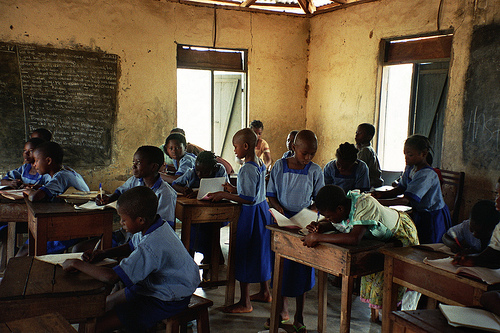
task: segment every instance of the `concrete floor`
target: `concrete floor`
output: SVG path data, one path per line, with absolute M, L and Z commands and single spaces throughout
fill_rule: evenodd
M 247 332 L 256 333 L 265 330 L 264 324 L 270 315 L 271 304 L 267 304 L 254 302 L 253 305 L 254 310 L 250 313 L 246 314 L 229 314 L 223 313 L 220 309 L 224 304 L 224 299 L 225 287 L 220 287 L 213 289 L 204 289 L 198 288 L 196 294 L 214 301 L 214 305 L 209 309 L 210 324 L 211 332 L 218 333 L 230 333 Z M 381 325 L 370 322 L 370 310 L 367 304 L 362 303 L 357 296 L 353 296 L 353 301 L 351 317 L 351 332 L 356 333 L 377 333 L 381 332 Z M 340 322 L 340 289 L 329 284 L 328 289 L 328 307 L 327 322 L 328 332 L 339 332 Z M 306 294 L 305 308 L 304 312 L 305 324 L 309 332 L 316 332 L 318 307 L 317 300 L 317 285 L 311 291 Z M 226 259 L 227 258 L 228 240 L 228 227 L 221 228 L 221 246 Z M 294 299 L 290 299 L 289 303 L 291 322 L 284 328 L 289 332 L 294 332 L 292 325 L 295 303 Z M 240 297 L 238 281 L 236 284 L 236 302 Z M 251 286 L 252 292 L 257 292 L 259 287 L 257 283 Z M 195 324 L 188 332 L 196 332 Z M 225 274 L 225 265 L 221 270 L 221 274 Z M 202 259 L 197 255 L 194 260 Z

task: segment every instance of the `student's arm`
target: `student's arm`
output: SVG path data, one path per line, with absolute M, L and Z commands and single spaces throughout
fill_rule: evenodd
M 252 204 L 253 202 L 241 198 L 240 196 L 233 194 L 221 191 L 213 193 L 209 193 L 207 194 L 207 198 L 214 202 L 216 202 L 220 201 L 224 199 L 230 200 L 243 204 Z
M 303 241 L 303 245 L 308 247 L 312 247 L 316 246 L 320 242 L 324 242 L 342 245 L 358 245 L 366 231 L 366 227 L 361 225 L 355 225 L 349 233 L 329 234 L 311 233 L 300 239 Z
M 461 248 L 452 237 L 445 233 L 442 238 L 442 242 L 447 246 L 448 246 L 453 253 L 458 253 L 461 249 Z
M 160 175 L 162 179 L 171 185 L 173 182 L 174 181 L 182 175 L 172 175 L 161 173 Z
M 264 152 L 263 155 L 263 161 L 266 166 L 266 168 L 268 171 L 271 165 L 272 161 L 272 160 L 270 152 Z
M 172 184 L 173 189 L 177 191 L 179 193 L 183 193 L 181 194 L 187 195 L 194 191 L 191 188 L 187 187 L 177 184 Z
M 117 247 L 111 248 L 104 250 L 88 250 L 83 253 L 82 257 L 83 261 L 90 262 L 98 262 L 106 258 L 127 257 L 132 251 L 128 243 Z
M 452 263 L 455 265 L 470 266 L 478 266 L 496 269 L 500 268 L 500 251 L 494 249 L 488 246 L 484 251 L 476 255 L 466 255 L 459 253 L 455 256 Z
M 385 206 L 390 206 L 399 205 L 410 206 L 410 201 L 408 198 L 404 197 L 400 198 L 401 197 L 395 197 L 397 198 L 385 199 L 378 199 L 379 203 Z
M 2 179 L 1 181 L 1 185 L 4 186 L 9 186 L 14 188 L 18 188 L 19 187 L 23 184 L 21 179 Z
M 100 206 L 102 205 L 106 205 L 107 204 L 116 201 L 119 197 L 121 195 L 115 192 L 111 195 L 108 195 L 104 194 L 101 198 L 101 195 L 98 195 L 95 200 L 96 204 Z
M 284 214 L 284 210 L 283 208 L 276 197 L 268 197 L 268 202 L 269 200 L 270 207 L 275 209 L 282 214 Z
M 69 259 L 64 262 L 62 266 L 64 271 L 72 272 L 76 270 L 84 273 L 98 280 L 109 284 L 113 284 L 119 281 L 120 279 L 113 269 L 108 267 L 98 266 L 83 261 L 78 259 Z
M 27 189 L 22 193 L 26 194 L 27 197 L 29 201 L 34 202 L 45 200 L 47 198 L 47 194 L 42 190 L 40 189 L 36 190 L 32 189 Z

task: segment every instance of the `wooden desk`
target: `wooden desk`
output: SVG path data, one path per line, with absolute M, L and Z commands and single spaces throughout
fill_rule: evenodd
M 485 331 L 470 328 L 460 327 L 454 327 L 448 324 L 448 322 L 439 309 L 432 309 L 430 310 L 398 311 L 395 311 L 390 314 L 390 318 L 393 323 L 393 333 L 484 333 Z
M 319 296 L 318 315 L 318 332 L 326 332 L 327 300 L 327 273 L 342 277 L 340 332 L 345 333 L 350 332 L 350 324 L 352 300 L 353 281 L 355 277 L 366 275 L 383 270 L 383 257 L 377 250 L 389 244 L 373 240 L 362 240 L 358 246 L 342 246 L 326 243 L 321 243 L 312 249 L 304 246 L 297 231 L 281 228 L 276 225 L 266 226 L 272 231 L 271 242 L 271 247 L 275 254 L 272 303 L 271 314 L 271 325 L 270 332 L 277 332 L 279 323 L 278 308 L 278 302 L 282 299 L 281 290 L 284 258 L 318 269 L 318 292 Z
M 11 258 L 8 264 L 4 277 L 0 285 L 0 322 L 6 322 L 53 312 L 57 312 L 70 322 L 83 322 L 87 333 L 95 331 L 96 318 L 105 314 L 106 297 L 110 289 L 107 285 L 82 273 L 65 273 L 61 267 L 46 263 L 30 257 Z
M 381 249 L 381 253 L 385 254 L 384 273 L 384 287 L 382 315 L 382 332 L 387 333 L 392 332 L 390 317 L 391 311 L 396 310 L 397 296 L 397 291 L 396 284 L 412 289 L 439 301 L 445 304 L 467 306 L 476 306 L 480 305 L 479 300 L 483 292 L 491 288 L 485 283 L 476 281 L 469 278 L 442 270 L 423 263 L 423 258 L 435 259 L 448 257 L 448 255 L 441 253 L 428 251 L 414 247 L 408 247 L 404 248 L 391 248 Z
M 109 208 L 102 210 L 76 210 L 73 205 L 65 203 L 33 203 L 26 200 L 28 209 L 29 251 L 29 255 L 41 255 L 46 254 L 47 248 L 47 241 L 57 241 L 73 239 L 82 237 L 99 236 L 103 235 L 101 245 L 101 249 L 111 248 L 112 242 L 112 229 L 114 209 Z
M 58 333 L 75 333 L 77 332 L 60 314 L 56 313 L 51 313 L 43 315 L 29 318 L 21 319 L 0 324 L 0 332 L 32 333 L 33 332 Z
M 226 290 L 225 303 L 227 306 L 234 302 L 235 285 L 234 268 L 234 246 L 237 224 L 240 212 L 241 206 L 234 202 L 224 201 L 216 203 L 194 199 L 190 199 L 183 196 L 178 196 L 177 199 L 175 214 L 178 219 L 182 221 L 181 239 L 185 247 L 189 250 L 190 240 L 191 225 L 197 223 L 230 222 L 229 227 L 230 227 L 227 280 L 219 281 L 218 274 L 220 251 L 220 226 L 213 223 L 212 234 L 212 257 L 210 265 L 211 279 L 213 281 L 212 285 L 216 285 L 227 284 Z
M 28 212 L 27 207 L 24 200 L 18 200 L 0 199 L 0 222 L 7 222 L 8 224 L 7 244 L 6 245 L 7 249 L 6 258 L 6 262 L 15 255 L 16 233 L 16 223 L 28 223 Z

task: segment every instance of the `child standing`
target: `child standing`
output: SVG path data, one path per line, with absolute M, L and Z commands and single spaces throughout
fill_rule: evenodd
M 179 133 L 171 133 L 166 139 L 164 147 L 164 151 L 169 155 L 173 162 L 174 168 L 176 170 L 174 175 L 164 175 L 162 178 L 170 184 L 176 179 L 182 175 L 191 168 L 193 168 L 195 164 L 196 157 L 194 154 L 186 152 L 186 144 L 187 144 L 185 136 Z
M 44 140 L 37 138 L 32 138 L 27 141 L 24 146 L 23 154 L 24 164 L 18 168 L 14 170 L 8 172 L 1 181 L 1 186 L 9 186 L 15 188 L 20 187 L 24 185 L 43 185 L 49 181 L 50 177 L 48 174 L 44 175 L 39 174 L 34 166 L 35 162 L 33 154 L 34 149 L 44 142 Z
M 293 148 L 293 144 L 296 136 L 299 131 L 295 130 L 292 130 L 288 135 L 286 141 L 286 147 L 289 149 L 283 154 L 282 158 L 285 159 L 293 156 L 294 153 Z
M 264 128 L 262 121 L 258 120 L 253 120 L 250 124 L 250 128 L 257 136 L 258 140 L 255 149 L 256 156 L 262 160 L 266 166 L 266 169 L 270 169 L 272 163 L 272 159 L 269 144 L 265 140 L 261 138 Z
M 379 200 L 382 204 L 387 206 L 396 205 L 408 205 L 412 207 L 413 211 L 412 216 L 418 231 L 419 240 L 423 244 L 440 242 L 444 233 L 451 227 L 451 219 L 449 211 L 444 201 L 438 176 L 434 170 L 427 164 L 427 155 L 431 148 L 429 140 L 425 136 L 419 135 L 412 135 L 405 141 L 404 150 L 405 158 L 407 166 L 398 187 L 385 192 L 381 191 L 373 192 L 372 195 Z M 404 194 L 404 198 L 397 198 L 399 194 Z
M 375 128 L 372 124 L 366 123 L 361 123 L 357 128 L 355 137 L 356 147 L 359 150 L 357 155 L 358 159 L 362 160 L 368 167 L 369 171 L 370 187 L 375 188 L 382 186 L 383 182 L 381 175 L 382 173 L 377 155 L 371 145 L 371 140 L 373 139 L 375 132 Z
M 176 314 L 187 308 L 192 294 L 200 283 L 198 268 L 170 226 L 162 221 L 160 216 L 156 215 L 158 200 L 154 192 L 145 186 L 138 186 L 124 193 L 118 200 L 117 210 L 123 227 L 134 235 L 129 243 L 115 248 L 85 252 L 83 257 L 84 261 L 76 259 L 67 260 L 62 264 L 65 271 L 81 271 L 101 281 L 112 284 L 122 280 L 126 287 L 108 296 L 106 302 L 106 308 L 109 309 L 103 317 L 98 318 L 96 328 L 98 332 L 113 331 L 123 326 L 134 332 L 144 332 L 160 321 Z M 127 257 L 113 268 L 91 265 L 95 261 L 99 261 L 108 257 Z
M 146 186 L 152 189 L 157 196 L 159 201 L 157 213 L 174 228 L 175 216 L 175 210 L 177 194 L 171 186 L 162 180 L 158 172 L 159 168 L 164 164 L 163 153 L 159 148 L 152 146 L 140 146 L 134 154 L 133 159 L 133 176 L 128 179 L 123 185 L 117 188 L 111 196 L 105 195 L 96 197 L 96 204 L 103 205 L 115 201 L 124 193 L 134 187 L 139 186 Z
M 340 145 L 336 152 L 336 160 L 331 161 L 324 166 L 324 177 L 326 186 L 330 184 L 340 186 L 346 193 L 351 190 L 357 189 L 361 191 L 366 191 L 370 189 L 369 171 L 367 165 L 362 161 L 357 158 L 358 151 L 354 145 L 347 142 Z
M 316 153 L 318 144 L 316 136 L 311 130 L 301 130 L 296 136 L 292 148 L 294 153 L 292 157 L 278 160 L 272 168 L 266 194 L 272 207 L 289 218 L 306 208 L 311 206 L 317 193 L 324 185 L 324 177 L 320 166 L 311 161 Z M 311 267 L 289 260 L 285 259 L 284 264 L 282 291 L 283 303 L 278 305 L 281 310 L 281 320 L 287 320 L 289 316 L 285 297 L 296 297 L 296 309 L 293 326 L 297 332 L 305 332 L 303 315 L 305 292 L 311 290 L 315 282 L 314 271 Z
M 228 183 L 224 185 L 227 192 L 218 192 L 208 195 L 212 201 L 219 201 L 223 199 L 233 200 L 242 204 L 241 210 L 236 233 L 235 256 L 236 260 L 235 267 L 235 278 L 240 282 L 241 298 L 239 302 L 222 309 L 227 313 L 247 313 L 253 310 L 249 293 L 249 284 L 259 282 L 260 286 L 260 295 L 270 295 L 268 281 L 271 277 L 271 264 L 270 231 L 265 227 L 272 221 L 265 195 L 265 179 L 266 167 L 260 159 L 255 155 L 255 147 L 257 140 L 256 134 L 251 129 L 247 128 L 238 131 L 233 137 L 233 145 L 236 156 L 245 162 L 238 172 L 237 189 Z
M 315 222 L 306 227 L 311 233 L 303 238 L 304 245 L 312 248 L 320 242 L 348 245 L 357 245 L 363 237 L 385 241 L 392 239 L 398 239 L 404 246 L 419 245 L 417 231 L 410 217 L 405 213 L 383 206 L 369 194 L 361 194 L 357 191 L 351 191 L 346 195 L 339 186 L 327 185 L 320 190 L 316 197 L 315 203 L 319 213 L 326 217 L 326 221 Z M 363 302 L 368 303 L 371 308 L 378 309 L 382 308 L 383 271 L 362 277 L 361 282 L 360 298 Z M 333 223 L 341 223 L 348 233 L 328 234 L 323 233 L 334 229 Z M 406 288 L 400 287 L 397 298 L 401 300 Z

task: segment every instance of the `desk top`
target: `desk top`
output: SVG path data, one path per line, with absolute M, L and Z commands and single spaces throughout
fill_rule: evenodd
M 0 301 L 18 299 L 23 299 L 33 297 L 54 297 L 68 295 L 75 296 L 80 295 L 97 294 L 102 292 L 107 288 L 106 284 L 82 273 L 68 273 L 63 271 L 61 266 L 57 266 L 44 262 L 38 260 L 33 257 L 18 257 L 16 258 L 11 258 L 5 271 L 5 275 L 0 285 Z
M 75 209 L 74 205 L 66 203 L 58 203 L 36 202 L 32 202 L 26 199 L 27 206 L 29 211 L 36 217 L 40 217 L 58 215 L 60 214 L 70 216 L 72 215 L 105 214 L 113 213 L 114 209 L 112 208 L 105 208 L 101 210 L 93 210 Z
M 188 197 L 182 195 L 178 195 L 177 198 L 177 204 L 184 206 L 208 207 L 214 207 L 216 206 L 221 207 L 235 206 L 240 205 L 237 203 L 232 201 L 224 200 L 223 200 L 219 202 L 214 202 L 207 200 L 198 200 L 195 198 L 186 198 Z
M 448 322 L 439 309 L 431 309 L 427 310 L 401 311 L 395 311 L 391 313 L 391 319 L 398 324 L 417 332 L 440 333 L 476 333 L 485 332 L 481 330 L 463 327 L 454 327 L 448 324 Z
M 28 220 L 27 207 L 24 200 L 16 200 L 0 199 L 0 222 L 27 222 Z

